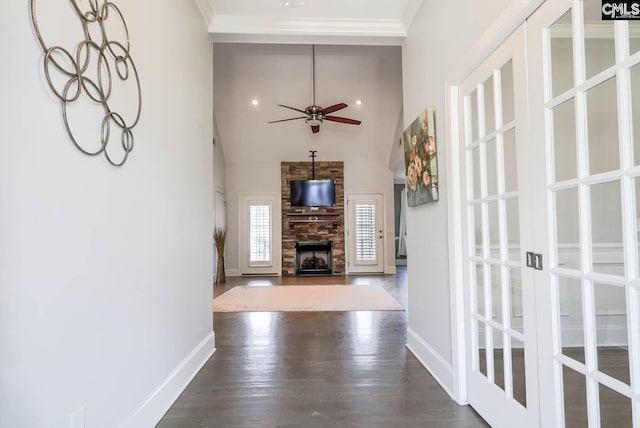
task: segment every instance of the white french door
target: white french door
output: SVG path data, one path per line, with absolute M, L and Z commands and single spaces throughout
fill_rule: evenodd
M 347 216 L 349 220 L 348 237 L 348 268 L 347 273 L 384 273 L 384 243 L 382 209 L 382 194 L 366 194 L 358 195 L 354 194 L 347 197 Z
M 275 194 L 243 194 L 240 198 L 240 212 L 242 216 L 240 224 L 240 250 L 241 274 L 280 274 L 280 259 L 280 221 L 274 219 L 280 219 L 279 196 Z
M 640 74 L 640 22 L 601 21 L 602 2 L 598 0 L 559 0 L 545 4 L 529 21 L 530 96 L 532 140 L 537 141 L 530 160 L 537 167 L 538 179 L 531 195 L 535 217 L 535 247 L 544 253 L 546 268 L 536 274 L 539 306 L 540 356 L 543 426 L 572 427 L 640 427 L 640 343 L 638 222 L 640 202 Z
M 525 32 L 521 27 L 459 86 L 462 142 L 460 154 L 462 167 L 463 219 L 465 226 L 464 242 L 466 344 L 469 351 L 467 373 L 468 401 L 493 427 L 536 427 L 539 420 L 538 404 L 535 311 L 535 292 L 532 273 L 525 266 L 525 259 L 522 249 L 531 247 L 533 238 L 529 224 L 531 220 L 524 203 L 530 166 L 526 163 L 526 147 L 528 127 L 526 91 Z
M 462 143 L 460 148 L 464 237 L 466 342 L 468 353 L 467 382 L 469 403 L 493 426 L 588 427 L 640 427 L 640 257 L 638 232 L 640 220 L 640 21 L 601 21 L 601 0 L 548 0 L 474 72 L 458 87 Z

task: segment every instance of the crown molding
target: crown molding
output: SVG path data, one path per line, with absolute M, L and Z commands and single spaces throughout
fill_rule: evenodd
M 407 5 L 403 14 L 402 23 L 407 32 L 411 24 L 421 5 L 423 0 L 408 0 Z
M 299 37 L 316 40 L 331 40 L 335 43 L 342 44 L 347 40 L 356 41 L 361 44 L 369 38 L 376 39 L 376 43 L 399 45 L 406 36 L 406 29 L 400 20 L 386 19 L 374 20 L 352 19 L 283 18 L 261 16 L 231 15 L 214 15 L 208 30 L 214 41 L 237 42 L 272 42 L 295 36 L 295 41 L 288 38 L 287 43 L 300 43 Z
M 213 0 L 194 0 L 195 3 L 202 15 L 205 23 L 209 28 L 214 17 L 213 6 Z

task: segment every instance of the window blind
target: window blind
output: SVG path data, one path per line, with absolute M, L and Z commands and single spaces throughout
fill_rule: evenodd
M 376 215 L 375 205 L 371 204 L 358 204 L 356 207 L 355 217 L 356 223 L 356 254 L 358 260 L 376 260 L 376 222 L 375 213 Z
M 249 206 L 249 263 L 271 262 L 271 212 L 269 204 L 253 204 Z

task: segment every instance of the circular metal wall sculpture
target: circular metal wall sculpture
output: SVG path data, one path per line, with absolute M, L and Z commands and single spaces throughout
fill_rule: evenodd
M 44 53 L 44 72 L 46 80 L 52 92 L 62 102 L 62 114 L 65 127 L 72 142 L 82 153 L 93 156 L 103 153 L 110 164 L 120 166 L 124 164 L 133 148 L 134 144 L 133 128 L 137 125 L 141 114 L 142 100 L 139 76 L 134 62 L 131 56 L 128 30 L 123 16 L 120 10 L 114 3 L 104 0 L 88 0 L 84 11 L 79 5 L 79 0 L 70 0 L 70 4 L 75 14 L 80 20 L 84 37 L 78 44 L 73 52 L 61 46 L 48 46 L 44 40 L 36 18 L 36 0 L 31 0 L 31 18 L 38 41 Z M 75 137 L 69 122 L 68 106 L 78 101 L 83 94 L 92 102 L 102 106 L 104 113 L 101 123 L 96 123 L 96 132 L 99 132 L 99 147 L 93 150 L 87 149 Z M 110 106 L 115 78 L 125 83 L 130 79 L 134 82 L 137 92 L 137 105 L 133 119 L 127 120 Z M 123 155 L 118 157 L 108 153 L 107 148 L 114 133 L 116 142 L 119 131 Z M 122 32 L 120 40 L 108 33 L 113 26 L 106 23 L 114 22 L 121 25 Z

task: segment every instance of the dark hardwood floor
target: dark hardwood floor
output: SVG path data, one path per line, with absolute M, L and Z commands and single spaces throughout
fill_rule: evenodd
M 437 383 L 405 347 L 407 323 L 405 312 L 361 312 L 251 313 L 215 313 L 214 320 L 217 351 L 160 422 L 158 428 L 223 427 L 405 427 L 486 427 L 484 422 L 469 406 L 460 406 L 453 402 Z M 215 286 L 215 296 L 237 285 L 261 286 L 303 284 L 380 284 L 406 308 L 406 271 L 402 268 L 397 276 L 299 277 L 229 278 L 225 286 Z

